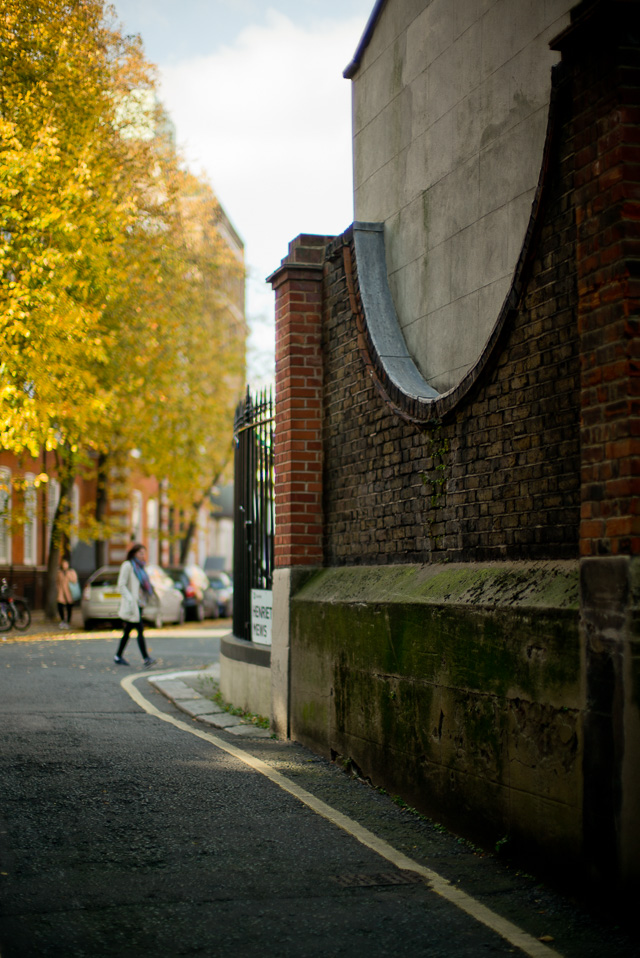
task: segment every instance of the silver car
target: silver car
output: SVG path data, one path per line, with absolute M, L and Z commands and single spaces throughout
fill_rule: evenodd
M 119 566 L 103 566 L 90 576 L 83 589 L 81 601 L 81 612 L 85 629 L 89 629 L 98 621 L 119 622 L 118 614 L 121 596 L 117 586 L 119 571 Z M 185 615 L 182 594 L 175 586 L 171 578 L 159 566 L 147 565 L 146 570 L 154 590 L 154 594 L 142 611 L 143 620 L 153 623 L 154 627 L 161 628 L 165 622 L 184 622 Z

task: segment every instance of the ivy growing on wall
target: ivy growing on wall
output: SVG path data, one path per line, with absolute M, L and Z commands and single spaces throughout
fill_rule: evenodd
M 430 423 L 431 429 L 427 436 L 427 455 L 431 462 L 431 467 L 429 471 L 420 473 L 421 480 L 427 491 L 429 498 L 429 515 L 428 519 L 429 535 L 433 548 L 438 549 L 441 544 L 439 538 L 433 534 L 437 511 L 446 503 L 447 463 L 447 459 L 449 451 L 449 439 L 442 433 L 442 420 L 435 420 Z

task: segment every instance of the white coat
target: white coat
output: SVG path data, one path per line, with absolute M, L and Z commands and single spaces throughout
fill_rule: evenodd
M 136 623 L 140 621 L 141 615 L 141 610 L 139 605 L 140 589 L 140 582 L 134 571 L 131 561 L 125 560 L 121 565 L 118 578 L 118 590 L 121 594 L 121 598 L 118 615 L 122 620 Z

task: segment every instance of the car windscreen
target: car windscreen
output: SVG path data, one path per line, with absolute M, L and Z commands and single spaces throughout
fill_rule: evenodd
M 209 578 L 212 586 L 215 588 L 231 588 L 231 580 L 224 572 L 219 572 L 214 574 L 210 574 Z
M 209 585 L 209 581 L 203 570 L 197 566 L 187 566 L 185 569 L 191 583 L 201 589 L 206 589 Z
M 117 571 L 100 573 L 93 578 L 89 584 L 93 587 L 104 587 L 117 588 L 118 578 L 118 569 Z
M 147 565 L 146 570 L 153 587 L 157 589 L 165 589 L 170 587 L 173 585 L 173 581 L 159 566 Z
M 178 569 L 168 569 L 167 573 L 174 583 L 182 587 L 185 585 L 186 578 L 182 570 Z

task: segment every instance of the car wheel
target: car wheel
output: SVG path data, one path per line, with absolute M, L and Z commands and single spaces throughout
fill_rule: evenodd
M 93 626 L 93 620 L 91 619 L 87 619 L 83 620 L 83 628 L 88 631 L 92 630 Z

